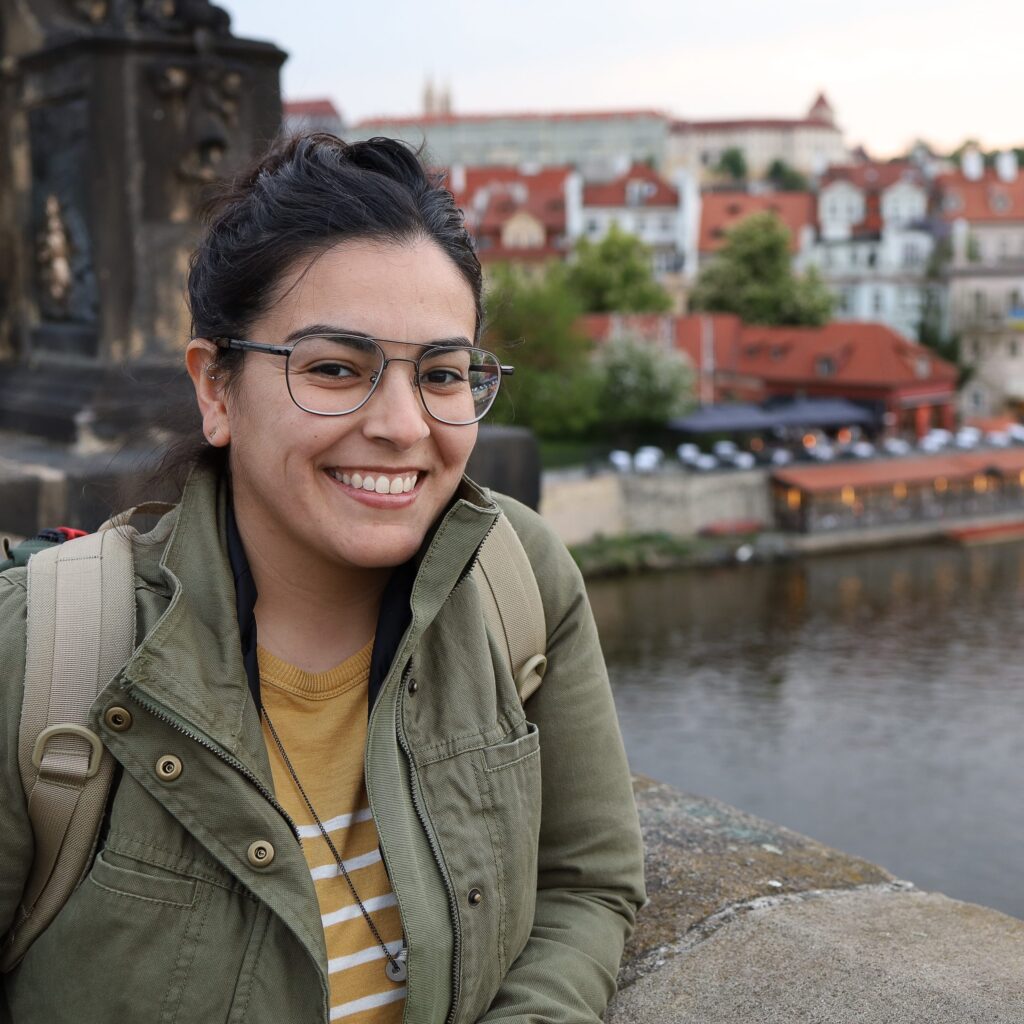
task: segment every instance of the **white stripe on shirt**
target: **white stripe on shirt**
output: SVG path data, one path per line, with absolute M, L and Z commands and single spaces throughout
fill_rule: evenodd
M 346 970 L 374 960 L 384 958 L 384 953 L 380 946 L 376 945 L 346 956 L 337 957 L 328 962 L 328 973 L 334 973 Z M 388 951 L 393 957 L 397 957 L 403 946 L 403 939 L 386 944 Z
M 335 924 L 362 916 L 362 910 L 358 904 L 351 904 L 331 913 L 322 915 L 322 925 L 325 929 Z M 397 898 L 392 892 L 386 895 L 363 900 L 363 906 L 368 913 L 397 905 Z
M 352 824 L 372 820 L 372 812 L 368 807 L 352 814 L 341 814 L 323 823 L 325 829 L 328 833 L 340 830 L 348 827 Z M 298 832 L 300 839 L 315 838 L 322 835 L 319 825 L 298 825 Z
M 378 848 L 366 854 L 349 859 L 344 861 L 345 868 L 349 873 L 364 868 L 381 861 L 381 855 Z M 311 869 L 311 874 L 314 881 L 340 876 L 341 874 L 336 862 Z
M 394 1002 L 405 997 L 406 986 L 399 988 L 347 1002 L 331 1008 L 330 1013 L 330 1020 L 334 1021 L 340 1018 Z

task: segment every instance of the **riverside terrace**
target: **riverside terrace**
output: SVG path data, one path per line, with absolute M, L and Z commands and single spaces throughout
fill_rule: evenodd
M 1016 511 L 1024 515 L 1024 450 L 998 450 L 825 466 L 786 467 L 772 472 L 772 503 L 778 527 L 785 530 L 813 533 L 932 520 L 993 516 Z

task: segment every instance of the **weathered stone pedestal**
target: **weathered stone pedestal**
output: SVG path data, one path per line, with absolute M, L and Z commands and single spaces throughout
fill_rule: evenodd
M 279 68 L 286 55 L 271 44 L 237 39 L 230 34 L 228 15 L 203 0 L 0 0 L 3 55 L 0 98 L 0 427 L 67 442 L 82 440 L 83 432 L 109 439 L 135 439 L 156 421 L 155 405 L 167 405 L 171 366 L 177 371 L 190 331 L 183 290 L 189 254 L 199 232 L 199 211 L 208 187 L 241 169 L 278 133 L 280 123 Z

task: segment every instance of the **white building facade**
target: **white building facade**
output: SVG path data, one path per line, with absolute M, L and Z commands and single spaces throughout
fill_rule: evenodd
M 824 96 L 820 95 L 803 118 L 754 118 L 727 120 L 695 120 L 677 121 L 672 124 L 668 140 L 667 173 L 684 170 L 702 182 L 715 178 L 715 169 L 724 153 L 732 148 L 742 152 L 751 178 L 763 178 L 774 161 L 781 160 L 790 167 L 808 176 L 820 175 L 830 165 L 847 162 L 849 153 L 831 107 Z
M 818 238 L 804 255 L 803 266 L 815 266 L 837 298 L 836 316 L 843 319 L 884 323 L 910 340 L 917 340 L 930 289 L 928 268 L 935 242 L 928 220 L 928 184 L 920 170 L 909 163 L 836 167 L 826 174 L 818 193 Z
M 998 154 L 994 168 L 985 168 L 980 154 L 970 150 L 965 153 L 960 171 L 939 178 L 937 196 L 940 215 L 949 229 L 945 274 L 948 287 L 948 326 L 951 333 L 959 336 L 961 360 L 972 372 L 961 393 L 961 411 L 966 416 L 1024 415 L 1024 180 L 1013 152 Z
M 657 168 L 665 165 L 669 124 L 668 115 L 654 111 L 636 111 L 500 114 L 434 114 L 403 118 L 381 118 L 364 120 L 349 130 L 348 138 L 353 141 L 381 135 L 399 138 L 417 147 L 425 143 L 429 160 L 437 166 L 466 165 L 550 165 L 572 163 L 584 168 L 607 168 L 623 162 L 648 162 Z

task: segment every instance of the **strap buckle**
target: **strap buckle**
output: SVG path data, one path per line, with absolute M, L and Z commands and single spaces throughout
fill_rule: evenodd
M 103 744 L 98 735 L 86 727 L 75 724 L 57 724 L 45 728 L 37 737 L 32 754 L 32 763 L 42 774 L 43 770 L 42 760 L 45 754 L 45 748 L 50 739 L 58 735 L 69 735 L 84 739 L 90 744 L 90 753 L 88 766 L 83 777 L 90 778 L 96 775 L 99 770 L 104 750 Z
M 515 676 L 515 686 L 523 702 L 539 688 L 547 667 L 547 659 L 545 655 L 537 654 L 529 658 L 520 668 Z

